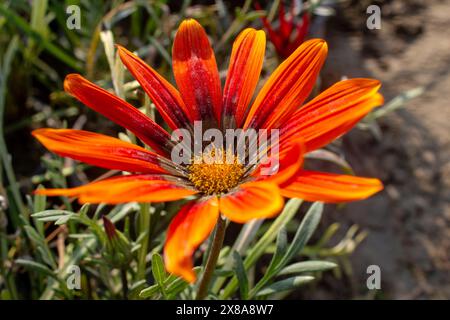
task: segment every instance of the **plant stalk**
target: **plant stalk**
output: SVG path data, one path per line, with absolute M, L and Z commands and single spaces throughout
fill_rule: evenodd
M 150 204 L 148 203 L 142 203 L 140 212 L 139 221 L 139 228 L 140 234 L 144 233 L 145 235 L 142 240 L 140 249 L 139 250 L 138 262 L 137 275 L 137 280 L 141 280 L 145 279 L 146 267 L 146 257 L 147 255 L 150 230 L 151 221 Z
M 226 220 L 219 215 L 217 222 L 216 229 L 211 245 L 209 256 L 206 263 L 205 269 L 199 284 L 197 293 L 196 300 L 203 300 L 207 295 L 209 287 L 210 282 L 214 272 L 220 252 L 222 247 L 225 234 L 226 226 Z

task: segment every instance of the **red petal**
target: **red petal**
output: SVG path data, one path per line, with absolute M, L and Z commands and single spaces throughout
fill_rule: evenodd
M 376 93 L 380 87 L 380 81 L 369 79 L 352 79 L 342 81 L 337 83 L 322 93 L 297 111 L 281 129 L 280 136 L 280 140 L 283 141 L 300 136 L 304 139 L 307 152 L 317 149 L 329 143 L 352 128 L 357 122 L 375 107 L 382 104 L 382 96 Z
M 195 281 L 196 277 L 195 273 L 192 269 L 193 265 L 192 257 L 196 249 L 209 235 L 213 230 L 219 216 L 218 203 L 217 198 L 215 197 L 206 200 L 201 200 L 197 202 L 192 201 L 184 206 L 171 222 L 168 230 L 166 242 L 164 248 L 164 258 L 167 271 L 182 277 L 187 281 L 191 283 Z
M 194 120 L 213 120 L 214 116 L 219 122 L 222 111 L 222 97 L 220 80 L 215 58 L 214 53 L 204 30 L 198 22 L 192 19 L 189 19 L 182 22 L 176 34 L 173 46 L 172 54 L 173 60 L 173 69 L 176 82 L 186 106 L 190 109 Z
M 179 93 L 174 87 L 141 59 L 123 47 L 117 46 L 119 54 L 123 62 L 151 99 L 163 118 L 169 125 L 172 129 L 183 128 L 188 126 L 190 122 L 188 115 L 189 113 L 183 102 Z
M 161 160 L 168 162 L 156 154 L 138 146 L 115 138 L 82 130 L 62 129 L 48 129 L 43 129 L 33 130 L 32 135 L 37 139 L 49 150 L 56 153 L 61 156 L 70 158 L 104 168 L 131 172 L 154 173 L 167 173 L 168 166 L 164 165 L 166 169 L 161 166 Z
M 266 165 L 261 165 L 252 176 L 255 176 L 259 180 L 275 183 L 279 185 L 286 182 L 294 176 L 302 166 L 303 162 L 304 148 L 302 140 L 300 139 L 294 143 L 284 144 L 279 146 L 279 152 L 273 155 L 270 155 Z
M 37 194 L 42 194 L 50 196 L 59 196 L 78 197 L 79 203 L 101 203 L 114 204 L 130 202 L 164 202 L 182 199 L 196 193 L 196 191 L 188 189 L 182 182 L 170 177 L 158 175 L 125 175 L 102 180 L 78 187 L 65 189 L 39 189 L 34 192 Z
M 65 90 L 87 106 L 118 124 L 130 130 L 145 143 L 150 146 L 156 151 L 161 153 L 170 154 L 171 147 L 173 146 L 170 135 L 162 128 L 140 111 L 123 100 L 85 79 L 81 75 L 75 74 L 71 74 L 66 77 L 64 84 Z
M 301 170 L 294 181 L 281 187 L 281 192 L 284 196 L 292 198 L 300 198 L 309 201 L 319 201 L 335 203 L 352 201 L 365 199 L 378 192 L 383 189 L 383 185 L 378 179 L 358 177 L 353 176 L 311 171 Z
M 276 184 L 265 182 L 247 182 L 249 183 L 242 184 L 237 191 L 226 195 L 220 198 L 220 212 L 234 222 L 245 223 L 252 219 L 269 218 L 279 213 L 283 206 L 284 201 Z
M 314 39 L 303 43 L 297 50 L 278 67 L 270 77 L 258 95 L 251 108 L 243 128 L 276 128 L 292 115 L 292 114 L 305 100 L 309 95 L 314 85 L 327 53 L 327 46 L 325 41 L 320 39 Z
M 265 32 L 259 31 L 249 28 L 241 32 L 234 42 L 228 72 L 226 83 L 224 88 L 223 107 L 223 128 L 229 128 L 234 126 L 241 127 L 246 109 L 252 97 L 258 81 L 263 62 L 265 49 Z M 234 116 L 236 122 L 232 125 Z

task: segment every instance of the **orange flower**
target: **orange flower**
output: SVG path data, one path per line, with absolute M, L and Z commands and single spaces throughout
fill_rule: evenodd
M 240 34 L 233 45 L 228 74 L 223 93 L 214 54 L 204 30 L 195 20 L 189 19 L 182 23 L 175 37 L 173 48 L 173 67 L 178 90 L 140 59 L 119 45 L 118 50 L 123 62 L 149 96 L 164 119 L 172 129 L 185 128 L 191 130 L 193 121 L 200 120 L 209 128 L 280 129 L 279 162 L 272 176 L 260 175 L 261 166 L 252 171 L 236 160 L 230 163 L 218 162 L 193 163 L 186 165 L 175 164 L 170 157 L 174 142 L 168 132 L 131 105 L 78 75 L 68 75 L 64 84 L 65 90 L 89 107 L 129 130 L 155 151 L 151 151 L 115 138 L 80 130 L 60 129 L 37 129 L 32 134 L 48 149 L 60 155 L 105 168 L 126 171 L 133 174 L 110 178 L 75 188 L 35 190 L 39 194 L 79 197 L 80 203 L 166 202 L 194 195 L 195 199 L 184 205 L 169 226 L 164 252 L 167 270 L 191 282 L 195 281 L 192 258 L 194 251 L 211 233 L 220 215 L 241 224 L 253 219 L 274 217 L 282 209 L 285 197 L 296 197 L 311 201 L 340 202 L 364 199 L 383 189 L 382 183 L 376 179 L 318 172 L 302 169 L 304 153 L 320 148 L 351 129 L 357 122 L 382 101 L 381 95 L 377 93 L 381 83 L 370 79 L 353 79 L 339 82 L 300 108 L 312 90 L 327 53 L 326 41 L 318 39 L 305 42 L 274 71 L 250 106 L 262 66 L 265 48 L 265 33 L 248 28 Z

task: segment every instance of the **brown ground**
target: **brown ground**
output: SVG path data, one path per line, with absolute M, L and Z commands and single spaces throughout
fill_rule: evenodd
M 404 109 L 388 115 L 380 122 L 383 132 L 382 141 L 377 141 L 371 133 L 355 130 L 343 139 L 347 157 L 358 175 L 377 176 L 383 180 L 386 187 L 384 192 L 369 200 L 352 204 L 342 210 L 331 214 L 330 221 L 337 220 L 348 226 L 354 223 L 369 231 L 369 236 L 354 253 L 352 260 L 354 275 L 349 286 L 341 289 L 331 278 L 324 287 L 316 291 L 315 298 L 344 298 L 373 296 L 366 288 L 366 267 L 371 264 L 380 265 L 382 274 L 382 288 L 381 297 L 396 299 L 450 299 L 450 110 L 449 106 L 450 74 L 450 0 L 416 1 L 382 1 L 382 29 L 370 31 L 365 28 L 365 9 L 373 1 L 355 1 L 346 8 L 342 8 L 337 18 L 332 19 L 328 25 L 326 37 L 329 42 L 330 51 L 324 78 L 338 80 L 341 75 L 352 77 L 371 77 L 382 80 L 383 85 L 382 92 L 388 101 L 400 93 L 419 86 L 426 86 L 426 92 L 421 96 L 409 102 Z

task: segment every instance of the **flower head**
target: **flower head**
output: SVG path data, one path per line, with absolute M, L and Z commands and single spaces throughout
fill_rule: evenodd
M 82 203 L 162 202 L 182 199 L 190 196 L 195 198 L 184 205 L 170 224 L 164 249 L 165 262 L 167 270 L 191 282 L 195 280 L 192 258 L 194 251 L 209 236 L 221 214 L 234 222 L 243 223 L 253 219 L 274 217 L 282 209 L 285 197 L 296 197 L 311 201 L 341 202 L 365 199 L 383 188 L 381 182 L 375 179 L 312 171 L 303 169 L 304 154 L 324 146 L 348 131 L 371 110 L 382 103 L 382 96 L 377 93 L 381 83 L 371 79 L 355 79 L 340 81 L 304 105 L 314 85 L 327 53 L 326 41 L 316 39 L 304 42 L 274 71 L 251 104 L 262 66 L 265 49 L 265 33 L 248 28 L 241 32 L 233 45 L 226 82 L 222 92 L 216 60 L 204 29 L 195 20 L 189 19 L 182 23 L 176 35 L 173 47 L 173 66 L 177 89 L 134 54 L 118 45 L 118 51 L 123 62 L 149 96 L 163 118 L 174 132 L 180 129 L 190 132 L 195 131 L 195 123 L 201 121 L 204 134 L 211 128 L 226 133 L 228 129 L 257 130 L 277 130 L 279 137 L 278 149 L 266 145 L 261 149 L 272 150 L 266 160 L 277 158 L 277 161 L 263 161 L 247 148 L 242 156 L 232 149 L 210 146 L 193 153 L 187 164 L 173 161 L 173 151 L 177 144 L 166 130 L 131 105 L 78 75 L 68 75 L 64 84 L 65 90 L 89 107 L 131 131 L 153 151 L 108 136 L 80 130 L 62 129 L 37 129 L 32 134 L 50 150 L 60 155 L 105 168 L 126 171 L 132 174 L 113 177 L 75 188 L 36 190 L 38 194 L 74 196 Z
M 303 43 L 309 30 L 310 20 L 309 13 L 305 11 L 302 15 L 300 21 L 295 21 L 296 1 L 292 1 L 289 18 L 286 17 L 285 9 L 283 3 L 279 3 L 279 12 L 278 17 L 279 23 L 278 27 L 273 26 L 271 22 L 265 16 L 261 18 L 265 28 L 269 34 L 269 38 L 274 46 L 278 56 L 284 59 L 294 52 L 301 43 Z M 256 9 L 261 10 L 261 5 L 257 1 L 255 4 Z

